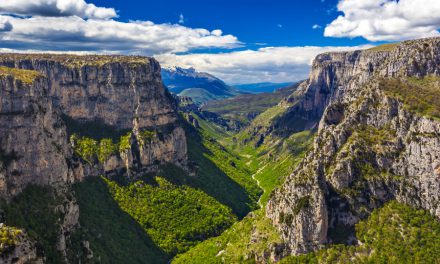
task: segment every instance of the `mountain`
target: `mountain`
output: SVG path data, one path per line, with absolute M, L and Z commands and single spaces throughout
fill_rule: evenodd
M 366 244 L 370 239 L 363 237 L 356 238 L 355 225 L 388 202 L 394 200 L 412 207 L 425 210 L 436 217 L 440 217 L 439 197 L 440 189 L 440 149 L 436 147 L 440 144 L 439 100 L 440 82 L 439 68 L 440 38 L 405 41 L 400 44 L 381 46 L 369 50 L 341 53 L 329 53 L 320 55 L 315 59 L 309 80 L 304 83 L 304 93 L 289 110 L 296 112 L 296 116 L 310 123 L 321 115 L 313 149 L 273 195 L 267 206 L 267 215 L 282 234 L 285 245 L 285 254 L 302 254 L 320 249 L 325 244 L 339 243 L 352 244 L 357 239 Z M 363 251 L 360 245 L 356 250 Z
M 260 202 L 264 208 L 255 211 L 218 237 L 206 241 L 174 259 L 174 263 L 214 262 L 221 256 L 223 262 L 234 263 L 245 261 L 260 263 L 398 263 L 409 262 L 435 263 L 439 261 L 440 209 L 440 120 L 440 69 L 440 38 L 431 38 L 386 45 L 360 51 L 321 54 L 316 57 L 308 80 L 304 81 L 293 93 L 255 118 L 248 127 L 233 136 L 232 151 L 238 151 L 253 173 L 253 177 L 265 191 Z
M 177 67 L 173 68 L 162 68 L 162 74 L 163 82 L 172 93 L 184 96 L 191 97 L 194 102 L 201 104 L 208 101 L 222 99 L 234 96 L 241 93 L 239 91 L 229 86 L 216 77 L 207 73 L 199 72 L 192 68 L 186 69 Z
M 261 83 L 243 84 L 237 84 L 232 86 L 243 92 L 250 93 L 258 94 L 259 93 L 270 93 L 275 91 L 278 89 L 293 85 L 292 84 L 292 83 L 287 82 L 283 83 L 278 83 L 265 82 Z
M 256 94 L 248 94 L 238 95 L 234 97 L 220 100 L 210 101 L 202 106 L 202 110 L 211 112 L 221 116 L 221 117 L 229 122 L 237 131 L 247 126 L 254 118 L 267 109 L 277 105 L 281 100 L 294 92 L 297 88 L 299 84 L 293 84 L 276 90 L 272 92 L 264 92 Z

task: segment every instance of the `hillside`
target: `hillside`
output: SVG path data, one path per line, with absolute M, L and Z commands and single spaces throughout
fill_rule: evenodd
M 208 101 L 222 99 L 234 96 L 241 93 L 237 90 L 229 86 L 215 76 L 203 72 L 199 72 L 192 68 L 188 69 L 184 69 L 179 67 L 173 68 L 165 68 L 161 71 L 164 84 L 169 90 L 171 92 L 178 95 L 190 97 L 195 102 L 198 104 L 202 104 Z
M 273 92 L 265 92 L 257 94 L 245 94 L 222 100 L 211 101 L 202 106 L 202 110 L 211 112 L 219 115 L 224 119 L 232 123 L 236 124 L 235 127 L 242 128 L 248 125 L 254 118 L 267 109 L 277 105 L 281 100 L 294 92 L 297 88 L 299 84 L 294 84 L 287 87 L 281 88 Z

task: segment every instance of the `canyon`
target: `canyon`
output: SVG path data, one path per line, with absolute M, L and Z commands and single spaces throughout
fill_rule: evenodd
M 342 245 L 355 249 L 366 245 L 365 238 L 358 236 L 359 227 L 383 210 L 396 205 L 424 212 L 435 227 L 432 232 L 437 235 L 440 215 L 440 38 L 430 38 L 385 45 L 363 50 L 321 54 L 316 57 L 308 79 L 274 94 L 272 100 L 289 93 L 276 104 L 272 102 L 263 108 L 265 96 L 242 96 L 214 103 L 203 109 L 189 98 L 172 96 L 162 82 L 161 67 L 154 58 L 135 56 L 65 55 L 45 54 L 0 54 L 0 222 L 9 242 L 0 250 L 0 260 L 5 263 L 93 263 L 112 260 L 120 264 L 119 253 L 124 250 L 127 263 L 269 263 L 292 260 L 284 263 L 302 263 L 299 258 L 333 250 L 333 246 Z M 250 119 L 238 124 L 225 119 L 235 113 L 231 110 L 223 116 L 209 111 L 209 107 L 219 109 L 245 100 L 258 111 Z M 29 214 L 34 211 L 48 215 L 47 223 L 55 223 L 49 239 L 45 237 L 40 223 L 35 225 Z M 377 253 L 372 247 L 350 256 L 352 261 L 367 261 Z M 109 234 L 103 233 L 102 222 L 115 224 Z M 329 258 L 316 263 L 328 263 Z M 404 219 L 396 214 L 391 218 Z

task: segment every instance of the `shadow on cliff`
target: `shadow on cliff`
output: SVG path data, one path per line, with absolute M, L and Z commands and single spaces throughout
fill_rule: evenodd
M 73 241 L 77 247 L 81 247 L 80 242 L 84 239 L 88 240 L 93 251 L 94 257 L 100 258 L 100 263 L 166 263 L 171 259 L 168 255 L 156 245 L 137 222 L 129 215 L 121 210 L 110 194 L 107 186 L 100 177 L 89 177 L 83 182 L 75 184 L 73 188 L 80 208 L 80 217 L 81 231 L 73 235 Z M 75 249 L 75 245 L 72 245 L 72 251 L 77 252 L 81 252 L 81 250 Z
M 200 189 L 221 203 L 231 208 L 240 219 L 247 215 L 256 205 L 256 201 L 251 199 L 245 188 L 226 175 L 216 164 L 205 156 L 213 153 L 203 145 L 201 136 L 198 131 L 184 121 L 183 122 L 187 138 L 189 162 L 189 167 L 196 172 L 196 176 L 191 176 L 181 169 L 173 165 L 169 165 L 162 168 L 166 177 L 172 182 L 176 184 L 183 184 Z

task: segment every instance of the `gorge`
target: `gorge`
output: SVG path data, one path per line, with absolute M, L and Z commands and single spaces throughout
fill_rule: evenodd
M 440 249 L 440 38 L 427 38 L 347 52 L 324 53 L 316 57 L 308 79 L 267 96 L 238 96 L 201 107 L 188 98 L 172 96 L 162 82 L 161 67 L 155 59 L 142 56 L 26 54 L 0 53 L 0 215 L 1 229 L 0 263 L 348 263 L 435 263 L 439 261 Z M 256 112 L 248 115 L 250 106 L 255 106 Z M 210 112 L 214 107 L 221 114 Z

